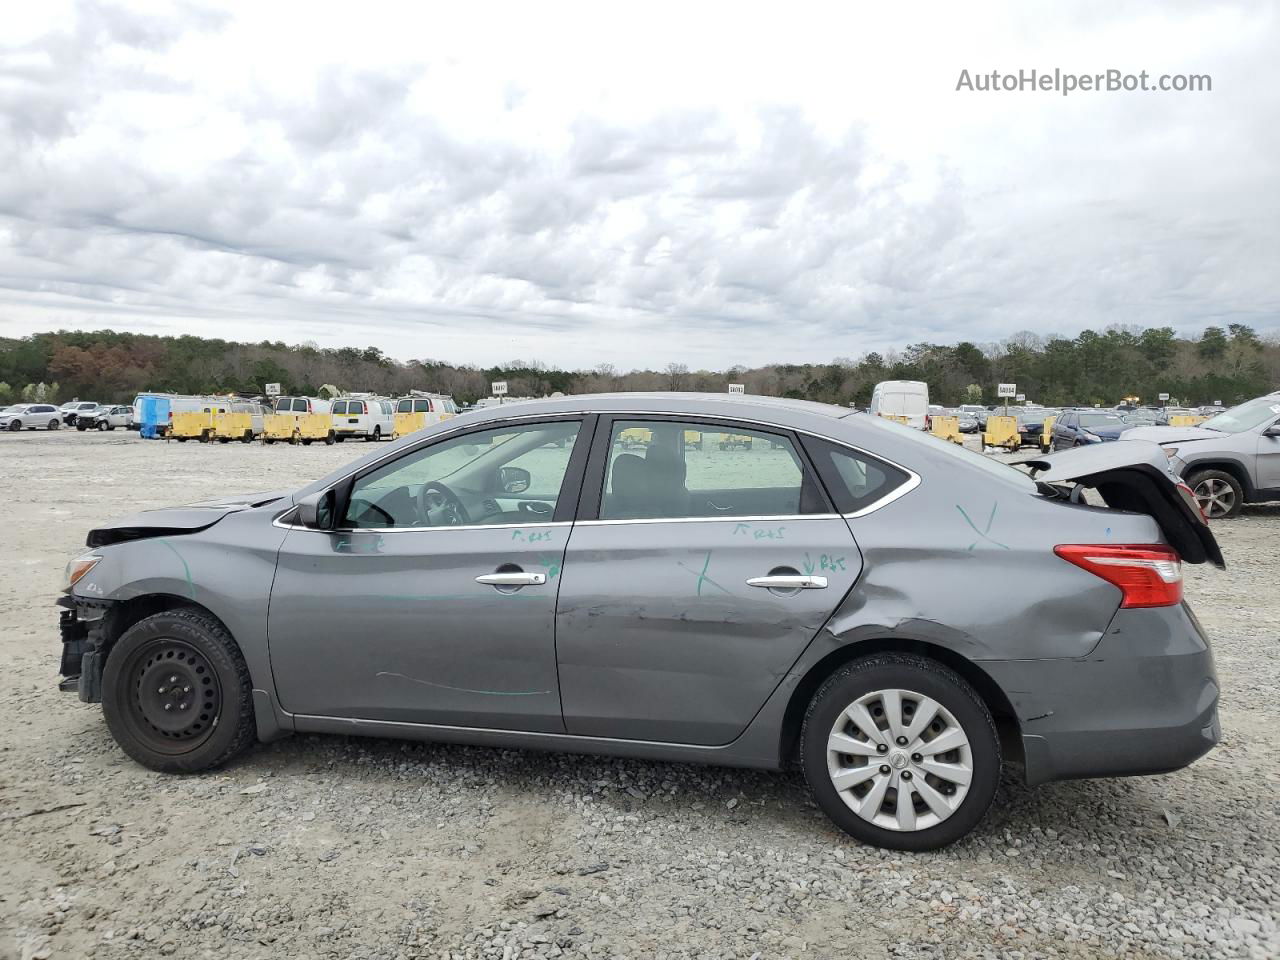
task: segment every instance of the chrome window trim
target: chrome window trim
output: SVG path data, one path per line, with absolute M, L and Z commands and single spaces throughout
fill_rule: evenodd
M 853 513 L 828 515 L 852 519 L 861 518 L 893 502 L 917 488 L 921 482 L 921 476 L 909 468 L 884 456 L 841 439 L 808 429 L 787 426 L 769 421 L 721 414 L 691 413 L 652 410 L 624 411 L 587 409 L 560 413 L 527 414 L 473 423 L 464 423 L 422 439 L 400 451 L 390 451 L 378 458 L 341 476 L 333 485 L 346 481 L 363 469 L 373 470 L 389 458 L 409 455 L 421 447 L 458 434 L 500 428 L 502 424 L 544 420 L 548 422 L 598 415 L 629 419 L 648 416 L 679 417 L 735 422 L 797 433 L 821 439 L 888 464 L 906 473 L 908 480 L 880 499 Z M 585 524 L 647 522 L 670 522 L 682 520 L 731 519 L 727 518 L 658 518 L 650 520 L 584 520 L 575 522 Z M 463 529 L 455 528 L 383 528 L 386 530 Z M 780 519 L 793 519 L 826 515 L 788 515 Z M 309 529 L 287 525 L 272 521 L 277 525 L 292 529 Z M 487 525 L 472 525 L 481 529 Z M 752 518 L 739 518 L 749 522 Z
M 328 530 L 317 530 L 289 522 L 286 518 L 298 509 L 296 504 L 283 512 L 272 521 L 273 526 L 288 530 L 298 530 L 329 534 L 372 533 L 376 534 L 397 533 L 430 533 L 434 532 L 521 529 L 536 527 L 539 529 L 573 527 L 573 521 L 561 521 L 490 524 L 473 524 L 432 527 L 416 527 L 406 526 L 371 528 L 336 528 Z
M 752 522 L 764 522 L 842 519 L 842 515 L 835 513 L 817 514 L 768 515 L 672 517 L 605 519 L 593 519 L 576 521 L 577 526 L 594 526 L 636 524 L 712 522 L 720 523 L 731 522 L 747 523 Z

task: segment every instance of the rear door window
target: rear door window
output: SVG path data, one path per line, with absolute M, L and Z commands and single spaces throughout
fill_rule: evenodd
M 304 413 L 308 411 L 308 401 L 304 399 L 295 399 L 293 402 L 293 411 Z
M 797 448 L 788 436 L 750 428 L 693 422 L 617 420 L 613 425 L 600 512 L 600 519 L 667 519 L 793 516 L 827 512 L 828 506 Z

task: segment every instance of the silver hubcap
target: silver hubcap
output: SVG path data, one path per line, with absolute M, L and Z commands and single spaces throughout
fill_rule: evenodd
M 1228 482 L 1211 477 L 1200 482 L 1194 490 L 1194 494 L 1201 508 L 1210 518 L 1223 516 L 1231 511 L 1235 503 L 1235 492 Z
M 952 815 L 963 803 L 973 776 L 973 756 L 965 730 L 947 709 L 929 697 L 910 691 L 894 689 L 870 692 L 846 708 L 835 722 L 828 739 L 827 762 L 829 775 L 842 800 L 861 818 L 884 829 L 909 832 L 932 828 Z

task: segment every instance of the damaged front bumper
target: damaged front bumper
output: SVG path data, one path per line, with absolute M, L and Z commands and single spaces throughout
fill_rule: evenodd
M 76 692 L 81 701 L 89 703 L 101 702 L 103 669 L 106 655 L 106 640 L 118 602 L 65 595 L 58 599 L 57 604 L 60 608 L 60 632 L 62 644 L 59 689 L 64 692 Z

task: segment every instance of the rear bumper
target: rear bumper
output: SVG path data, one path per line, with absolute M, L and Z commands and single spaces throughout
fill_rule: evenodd
M 1105 635 L 1088 657 L 1074 660 L 990 661 L 981 664 L 1006 692 L 1019 718 L 1028 784 L 1075 778 L 1145 775 L 1169 772 L 1189 765 L 1219 743 L 1218 686 L 1209 644 L 1189 608 L 1185 606 L 1119 611 Z

